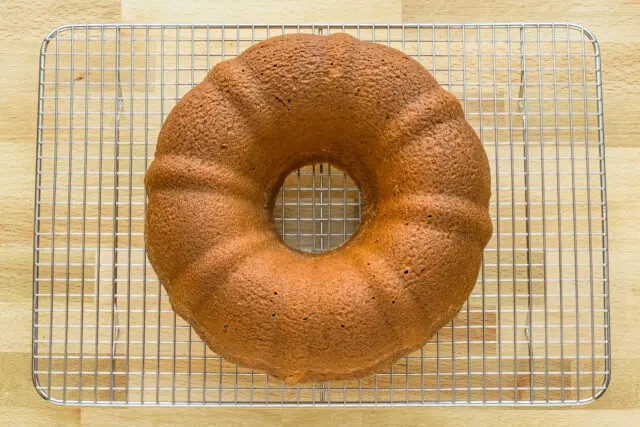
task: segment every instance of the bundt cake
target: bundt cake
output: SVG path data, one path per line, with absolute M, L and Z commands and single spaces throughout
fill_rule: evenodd
M 483 250 L 493 232 L 488 210 L 490 194 L 490 172 L 487 157 L 477 135 L 465 120 L 460 103 L 440 86 L 427 70 L 410 57 L 390 47 L 362 41 L 345 34 L 322 36 L 300 34 L 275 37 L 258 43 L 234 59 L 220 63 L 172 109 L 161 130 L 154 159 L 144 178 L 148 197 L 146 240 L 149 259 L 177 314 L 186 319 L 214 352 L 240 365 L 262 371 L 290 383 L 359 378 L 383 368 L 420 347 L 460 310 L 476 282 Z M 300 166 L 319 161 L 329 162 L 346 171 L 359 186 L 363 196 L 362 222 L 356 234 L 341 247 L 319 254 L 304 253 L 286 246 L 274 228 L 273 203 L 286 175 Z

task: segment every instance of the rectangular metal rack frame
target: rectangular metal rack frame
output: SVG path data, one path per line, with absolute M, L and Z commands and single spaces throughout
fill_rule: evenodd
M 58 28 L 46 37 L 41 50 L 38 118 L 33 293 L 33 379 L 38 393 L 54 403 L 80 405 L 493 405 L 577 404 L 592 401 L 605 392 L 610 376 L 609 292 L 601 68 L 598 43 L 587 29 L 571 24 L 404 25 L 75 25 Z M 342 32 L 400 49 L 427 67 L 443 87 L 458 97 L 485 147 L 491 163 L 493 237 L 485 251 L 477 285 L 460 314 L 422 349 L 398 361 L 392 369 L 358 381 L 311 383 L 288 387 L 275 379 L 232 364 L 213 354 L 171 309 L 165 293 L 147 261 L 143 239 L 145 206 L 144 173 L 154 154 L 156 137 L 165 117 L 178 100 L 218 62 L 232 58 L 256 42 L 275 35 L 299 32 L 322 34 Z M 275 209 L 286 242 L 303 250 L 318 251 L 341 244 L 354 231 L 359 220 L 359 190 L 342 172 L 325 164 L 306 167 L 288 177 Z

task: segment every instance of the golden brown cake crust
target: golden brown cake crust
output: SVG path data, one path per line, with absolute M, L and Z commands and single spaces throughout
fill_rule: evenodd
M 359 378 L 388 366 L 398 358 L 418 349 L 462 307 L 476 281 L 484 248 L 493 232 L 489 215 L 490 175 L 488 160 L 479 139 L 465 119 L 459 102 L 442 88 L 418 62 L 393 48 L 360 41 L 348 35 L 317 36 L 298 34 L 271 38 L 250 48 L 236 58 L 214 66 L 204 81 L 183 97 L 166 119 L 157 142 L 156 156 L 145 177 L 148 200 L 145 235 L 149 258 L 177 313 L 189 322 L 213 351 L 244 366 L 260 370 L 288 382 Z M 274 229 L 272 211 L 276 194 L 288 172 L 313 161 L 328 161 L 344 168 L 359 185 L 365 202 L 360 230 L 340 248 L 319 254 L 302 253 L 285 246 Z

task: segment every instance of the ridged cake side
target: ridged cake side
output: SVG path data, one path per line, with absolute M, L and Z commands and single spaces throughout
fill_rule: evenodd
M 168 293 L 175 311 L 190 322 L 209 346 L 227 359 L 269 373 L 288 382 L 358 378 L 385 367 L 422 345 L 459 310 L 476 282 L 483 249 L 492 233 L 488 209 L 490 178 L 487 158 L 477 137 L 465 120 L 458 100 L 443 90 L 420 64 L 397 50 L 339 34 L 330 36 L 293 35 L 271 38 L 250 48 L 237 58 L 220 64 L 172 110 L 160 134 L 155 159 L 145 178 L 149 197 L 146 236 L 150 259 Z M 274 230 L 271 207 L 284 177 L 294 168 L 318 159 L 333 162 L 349 172 L 360 186 L 365 203 L 359 232 L 341 248 L 318 255 L 306 254 L 286 248 Z

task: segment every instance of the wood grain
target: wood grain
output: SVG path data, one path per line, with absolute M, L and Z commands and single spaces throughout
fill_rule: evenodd
M 283 424 L 338 425 L 491 425 L 507 423 L 517 425 L 561 424 L 572 425 L 635 424 L 640 417 L 640 292 L 637 286 L 640 226 L 636 218 L 640 208 L 639 172 L 640 152 L 640 103 L 637 98 L 640 82 L 637 65 L 640 60 L 640 6 L 637 1 L 534 1 L 526 4 L 513 0 L 500 0 L 488 3 L 465 0 L 433 3 L 422 0 L 329 1 L 303 2 L 281 0 L 262 2 L 225 0 L 210 4 L 194 0 L 184 2 L 129 0 L 82 1 L 78 0 L 30 1 L 4 0 L 0 21 L 0 151 L 0 258 L 4 262 L 0 274 L 0 332 L 2 340 L 0 351 L 0 422 L 6 424 L 59 425 L 152 424 L 275 425 Z M 613 358 L 613 378 L 610 388 L 602 399 L 585 407 L 558 409 L 463 408 L 298 409 L 166 408 L 86 408 L 58 407 L 40 400 L 31 383 L 31 296 L 34 168 L 38 54 L 43 36 L 57 26 L 70 23 L 154 22 L 267 23 L 322 22 L 422 22 L 573 21 L 584 25 L 598 36 L 602 53 L 609 213 L 609 233 Z

